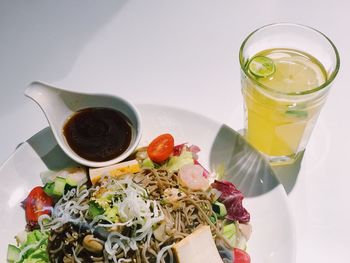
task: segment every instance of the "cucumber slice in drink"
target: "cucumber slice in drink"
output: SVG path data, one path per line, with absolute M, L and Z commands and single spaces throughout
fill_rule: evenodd
M 276 69 L 274 62 L 270 58 L 262 56 L 257 56 L 250 60 L 250 61 L 248 65 L 249 72 L 255 76 L 258 77 L 265 77 L 263 78 L 270 76 L 275 73 Z
M 308 116 L 308 112 L 304 110 L 287 110 L 286 113 L 288 116 L 291 116 L 299 118 L 306 118 Z

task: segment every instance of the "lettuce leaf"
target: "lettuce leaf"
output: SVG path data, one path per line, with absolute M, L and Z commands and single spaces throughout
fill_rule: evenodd
M 22 263 L 45 263 L 49 262 L 49 257 L 47 252 L 48 240 L 48 234 L 44 233 L 39 230 L 33 230 L 35 231 L 28 232 L 26 240 L 19 248 L 21 251 L 29 247 L 30 247 L 17 262 Z
M 183 166 L 187 164 L 194 164 L 194 161 L 192 152 L 184 150 L 183 150 L 179 156 L 172 156 L 168 161 L 165 166 L 166 169 L 171 172 L 177 171 Z

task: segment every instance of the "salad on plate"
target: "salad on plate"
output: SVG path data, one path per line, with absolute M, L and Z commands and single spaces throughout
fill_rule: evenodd
M 16 244 L 8 244 L 7 262 L 34 263 L 54 262 L 73 263 L 87 262 L 110 263 L 132 262 L 139 263 L 194 263 L 211 262 L 250 263 L 250 258 L 246 250 L 246 244 L 251 234 L 250 215 L 242 205 L 243 195 L 231 182 L 217 179 L 216 174 L 208 171 L 201 165 L 198 159 L 199 147 L 186 143 L 175 145 L 173 135 L 163 134 L 154 139 L 148 146 L 140 149 L 126 161 L 111 166 L 99 168 L 73 167 L 58 171 L 46 171 L 40 174 L 43 185 L 34 187 L 22 203 L 24 210 L 27 224 L 24 230 L 15 236 Z

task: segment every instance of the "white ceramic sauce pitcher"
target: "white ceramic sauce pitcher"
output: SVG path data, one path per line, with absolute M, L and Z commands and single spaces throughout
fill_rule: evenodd
M 89 167 L 101 167 L 111 165 L 119 162 L 128 157 L 136 148 L 141 138 L 141 119 L 140 114 L 136 107 L 131 103 L 120 97 L 116 96 L 100 94 L 88 94 L 66 91 L 41 82 L 36 82 L 31 83 L 25 91 L 25 95 L 35 101 L 40 106 L 46 117 L 58 144 L 66 154 L 76 162 Z M 63 128 L 68 118 L 78 111 L 85 108 L 94 108 L 97 107 L 101 107 L 114 109 L 122 113 L 130 120 L 132 132 L 131 141 L 129 147 L 120 155 L 114 159 L 102 162 L 97 162 L 84 159 L 74 152 L 68 144 L 63 132 Z

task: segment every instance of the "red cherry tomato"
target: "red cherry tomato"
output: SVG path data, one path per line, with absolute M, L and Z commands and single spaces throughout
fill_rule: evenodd
M 174 139 L 172 135 L 168 134 L 162 134 L 154 139 L 149 145 L 147 149 L 147 152 L 150 159 L 155 162 L 159 163 L 164 161 L 169 158 L 169 156 L 173 153 L 174 145 Z
M 38 186 L 34 188 L 33 188 L 24 202 L 25 212 L 27 223 L 32 226 L 37 224 L 38 220 L 39 217 L 44 214 L 50 214 L 51 212 L 50 208 L 52 208 L 53 202 L 53 201 L 50 196 L 47 195 L 44 191 L 42 187 Z
M 240 249 L 236 248 L 234 248 L 234 263 L 250 263 L 251 261 L 250 256 L 244 251 Z

